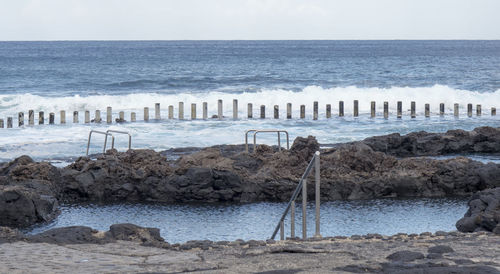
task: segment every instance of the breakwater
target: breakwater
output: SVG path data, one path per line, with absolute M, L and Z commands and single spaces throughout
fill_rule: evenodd
M 246 117 L 241 117 L 240 105 L 238 99 L 233 99 L 232 107 L 230 116 L 224 112 L 223 105 L 223 101 L 219 99 L 217 102 L 217 112 L 213 114 L 208 113 L 208 102 L 201 103 L 201 115 L 198 114 L 200 106 L 195 103 L 190 103 L 190 115 L 185 115 L 185 102 L 180 102 L 176 105 L 168 105 L 167 119 L 189 120 L 226 119 L 250 119 L 257 118 L 264 119 L 268 118 L 277 119 L 306 119 L 306 104 L 299 105 L 299 117 L 293 117 L 293 108 L 292 103 L 286 103 L 286 112 L 280 111 L 280 105 L 272 105 L 272 115 L 269 117 L 266 110 L 266 105 L 255 106 L 256 110 L 253 103 L 247 103 L 247 112 Z M 0 118 L 0 128 L 13 128 L 17 117 L 17 127 L 50 124 L 56 124 L 56 115 L 58 115 L 60 124 L 69 124 L 66 110 L 61 110 L 57 113 L 51 112 L 47 114 L 43 110 L 37 113 L 33 110 L 28 110 L 26 119 L 25 112 L 18 112 L 16 117 L 9 116 L 5 118 Z M 97 109 L 91 116 L 90 110 L 80 111 L 74 110 L 71 115 L 73 124 L 83 123 L 87 124 L 94 123 L 105 123 L 110 124 L 115 123 L 134 122 L 138 121 L 138 113 L 134 111 L 130 111 L 127 118 L 123 110 L 113 114 L 113 108 L 109 105 L 104 113 Z M 481 104 L 473 105 L 471 102 L 464 107 L 457 103 L 453 104 L 453 112 L 449 114 L 445 112 L 445 104 L 440 102 L 438 111 L 431 112 L 430 104 L 425 103 L 424 108 L 423 115 L 427 118 L 434 114 L 439 116 L 450 115 L 457 118 L 462 114 L 468 117 L 477 116 L 482 116 L 483 112 Z M 145 123 L 151 120 L 159 121 L 166 118 L 162 114 L 160 103 L 154 103 L 154 114 L 149 107 L 144 107 L 142 118 Z M 416 118 L 417 114 L 417 106 L 415 101 L 411 101 L 409 110 L 403 109 L 403 102 L 398 100 L 395 114 L 397 118 L 402 118 L 405 114 L 412 118 Z M 334 116 L 343 117 L 347 115 L 344 109 L 344 101 L 339 101 L 337 110 L 332 109 L 332 104 L 324 104 L 324 114 L 326 119 L 330 119 Z M 369 117 L 374 118 L 380 115 L 387 120 L 391 114 L 389 110 L 389 102 L 383 101 L 383 113 L 377 113 L 376 101 L 371 101 L 370 106 Z M 320 110 L 319 101 L 314 101 L 312 105 L 312 119 L 318 121 Z M 358 100 L 353 100 L 352 114 L 347 114 L 353 117 L 358 117 L 360 114 Z M 496 107 L 491 107 L 489 115 L 496 116 Z M 83 119 L 81 116 L 83 112 Z

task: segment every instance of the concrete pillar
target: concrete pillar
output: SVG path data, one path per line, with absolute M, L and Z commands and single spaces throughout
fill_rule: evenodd
M 161 118 L 160 103 L 155 103 L 155 118 L 156 120 L 160 120 Z
M 233 119 L 238 119 L 238 101 L 237 99 L 233 99 Z
M 292 105 L 291 103 L 287 103 L 287 119 L 291 119 L 292 117 Z
M 343 117 L 344 115 L 344 103 L 343 101 L 339 101 L 339 117 Z
M 444 116 L 445 112 L 445 107 L 444 103 L 440 103 L 440 116 Z
M 467 113 L 468 117 L 472 117 L 472 104 L 469 103 L 467 106 Z
M 79 119 L 78 115 L 79 117 L 79 113 L 78 111 L 74 111 L 73 114 L 73 123 L 79 123 Z
M 144 121 L 147 121 L 145 122 L 149 121 L 149 107 L 144 107 Z
M 135 112 L 131 112 L 130 119 L 131 122 L 136 122 L 136 113 Z
M 90 124 L 90 112 L 87 110 L 86 109 L 84 116 L 84 123 L 88 124 L 89 122 Z
M 184 104 L 183 102 L 179 102 L 179 107 L 178 116 L 179 120 L 183 120 L 184 118 Z
M 376 116 L 376 105 L 375 101 L 371 101 L 371 116 L 372 118 Z
M 317 120 L 318 118 L 318 103 L 319 102 L 315 101 L 313 103 L 313 120 Z
M 247 117 L 248 119 L 252 119 L 253 117 L 253 107 L 252 103 L 248 103 L 247 108 Z
M 28 124 L 31 126 L 35 125 L 34 124 L 34 112 L 33 110 L 29 110 L 29 114 L 28 117 L 29 115 L 29 120 Z
M 20 127 L 24 126 L 24 114 L 23 112 L 19 112 L 18 115 L 18 126 Z
M 353 105 L 354 109 L 353 107 L 353 113 L 354 117 L 358 117 L 359 115 L 359 104 L 358 100 L 354 100 Z
M 223 117 L 223 102 L 220 98 L 218 101 L 218 119 L 222 119 Z
M 476 114 L 477 116 L 481 116 L 482 114 L 482 109 L 480 104 L 477 104 L 476 109 Z
M 203 119 L 205 119 L 205 121 L 208 117 L 208 106 L 207 102 L 203 102 L 202 107 L 202 111 Z
M 44 113 L 45 112 L 41 111 L 39 113 L 39 125 L 44 124 Z
M 416 118 L 416 104 L 413 100 L 411 103 L 411 118 Z
M 50 114 L 49 112 L 49 124 L 54 124 L 55 122 L 55 114 L 51 112 Z
M 454 115 L 455 117 L 459 117 L 459 105 L 460 104 L 456 103 L 454 105 Z
M 263 119 L 265 118 L 265 105 L 261 105 L 260 110 L 260 118 Z
M 326 117 L 327 119 L 331 118 L 331 104 L 326 104 Z
M 301 105 L 300 108 L 300 119 L 305 119 L 305 105 Z
M 108 106 L 107 108 L 106 115 L 106 120 L 108 124 L 112 123 L 112 107 Z
M 400 118 L 398 119 L 402 118 L 402 101 L 397 101 L 397 118 Z
M 4 128 L 4 119 L 0 119 L 0 128 Z
M 196 115 L 197 117 L 196 109 L 196 105 L 197 104 L 193 103 L 191 105 L 191 118 L 192 120 L 196 120 L 197 119 Z
M 430 106 L 427 102 L 425 105 L 425 109 L 424 114 L 425 112 L 425 117 L 428 118 L 430 117 Z
M 7 117 L 7 128 L 12 128 L 13 126 L 13 121 L 12 117 Z
M 124 111 L 120 111 L 119 114 L 119 121 L 121 122 L 125 122 L 124 115 Z
M 64 110 L 61 110 L 60 113 L 60 122 L 61 124 L 65 124 L 66 122 L 66 114 Z
M 496 109 L 497 108 L 493 107 L 491 109 L 491 116 L 496 116 Z
M 173 105 L 169 105 L 168 108 L 168 119 L 174 119 L 174 107 Z
M 100 110 L 96 110 L 95 113 L 95 117 L 94 122 L 97 123 L 101 123 L 102 119 L 101 120 L 101 115 Z
M 274 119 L 279 119 L 279 107 L 278 105 L 274 105 Z
M 384 101 L 384 118 L 387 119 L 388 119 L 389 115 L 389 106 L 387 101 Z

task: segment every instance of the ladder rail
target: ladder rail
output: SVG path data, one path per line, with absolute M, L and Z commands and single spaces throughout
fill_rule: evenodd
M 125 131 L 111 130 L 107 130 L 106 133 L 112 132 L 115 133 L 124 134 L 128 135 L 128 149 L 131 149 L 131 143 L 132 137 L 130 133 Z M 114 147 L 114 137 L 112 140 L 112 144 L 111 149 L 115 148 Z
M 91 130 L 89 133 L 88 141 L 87 143 L 86 156 L 88 156 L 91 139 L 93 133 L 95 133 L 105 135 L 104 143 L 103 148 L 103 152 L 104 154 L 106 149 L 108 136 L 111 136 L 112 138 L 112 142 L 114 145 L 114 137 L 111 133 L 95 130 Z
M 285 221 L 284 220 L 290 209 L 293 201 L 294 203 L 295 201 L 302 189 L 302 186 L 304 182 L 309 175 L 311 171 L 316 164 L 316 158 L 319 157 L 319 152 L 320 151 L 316 152 L 311 160 L 308 165 L 297 186 L 288 203 L 286 208 L 281 217 L 271 237 L 273 240 L 280 229 L 281 223 Z M 304 194 L 302 195 L 308 195 L 306 194 L 302 193 Z
M 287 149 L 289 149 L 289 134 L 286 130 L 272 129 L 265 129 L 261 130 L 255 129 L 250 129 L 245 132 L 245 149 L 247 153 L 249 152 L 248 147 L 248 134 L 253 132 L 254 133 L 253 137 L 254 145 L 254 153 L 256 150 L 256 137 L 258 133 L 277 133 L 278 145 L 278 150 L 281 151 L 281 133 L 285 133 L 287 142 Z

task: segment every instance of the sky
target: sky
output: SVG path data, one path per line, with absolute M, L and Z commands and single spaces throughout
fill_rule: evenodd
M 500 39 L 500 0 L 0 0 L 0 40 L 215 40 L 349 39 Z

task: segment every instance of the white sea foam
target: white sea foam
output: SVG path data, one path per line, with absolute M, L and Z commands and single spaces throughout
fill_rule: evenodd
M 0 161 L 6 161 L 24 154 L 29 155 L 39 160 L 80 156 L 85 154 L 89 129 L 105 130 L 111 128 L 128 131 L 133 135 L 132 147 L 162 150 L 173 147 L 206 146 L 221 144 L 243 144 L 245 130 L 252 128 L 278 128 L 288 130 L 292 142 L 298 136 L 315 135 L 320 143 L 326 144 L 358 140 L 371 136 L 396 132 L 405 133 L 422 130 L 438 132 L 459 128 L 469 130 L 482 125 L 499 126 L 500 116 L 486 115 L 490 106 L 500 107 L 500 89 L 492 93 L 483 93 L 453 89 L 449 87 L 436 85 L 432 87 L 417 88 L 394 87 L 389 89 L 348 87 L 327 89 L 314 86 L 309 86 L 297 92 L 286 90 L 265 90 L 236 94 L 213 92 L 202 94 L 165 94 L 149 93 L 109 96 L 94 96 L 84 97 L 78 96 L 53 98 L 28 94 L 20 95 L 0 95 L 0 119 L 9 116 L 14 117 L 14 129 L 0 129 Z M 166 118 L 167 105 L 175 105 L 176 118 L 179 100 L 185 102 L 185 118 L 190 119 L 189 110 L 191 102 L 198 104 L 198 118 L 201 113 L 201 102 L 208 102 L 209 115 L 217 114 L 217 99 L 224 100 L 224 116 L 232 117 L 232 102 L 235 98 L 239 100 L 241 119 L 235 120 L 228 118 L 221 121 L 214 119 L 190 121 L 164 119 L 159 123 L 152 121 L 147 123 L 142 121 L 142 108 L 148 106 L 151 110 L 150 117 L 154 117 L 154 104 L 160 102 L 162 107 L 162 118 Z M 137 111 L 137 122 L 120 124 L 83 124 L 81 115 L 79 124 L 72 124 L 71 112 L 75 110 L 105 110 L 107 106 L 112 106 L 115 118 L 118 111 L 124 110 L 128 121 L 128 111 Z M 37 111 L 56 112 L 56 125 L 51 126 L 45 125 L 27 126 L 27 117 L 25 113 L 25 127 L 17 128 L 16 113 L 30 109 Z M 416 101 L 418 114 L 416 119 L 411 119 L 406 112 L 403 119 L 398 119 L 392 113 L 388 119 L 383 119 L 380 112 L 383 107 L 383 101 L 388 101 L 393 113 L 399 100 L 403 101 L 404 111 L 408 109 L 411 101 Z M 254 103 L 254 117 L 258 117 L 259 105 L 267 105 L 267 119 L 246 119 L 246 103 Z M 463 114 L 467 103 L 482 104 L 485 114 L 481 117 L 474 116 L 470 118 Z M 438 112 L 439 103 L 445 103 L 447 107 L 446 115 L 442 117 L 434 114 L 429 118 L 423 117 L 424 103 L 430 103 L 432 112 Z M 102 151 L 103 136 L 95 136 L 92 141 L 91 153 Z M 311 121 L 313 101 L 320 101 L 320 115 L 318 121 Z M 360 118 L 352 118 L 352 102 L 355 98 L 360 102 Z M 258 138 L 259 143 L 276 144 L 276 135 L 263 135 Z M 345 101 L 346 117 L 339 118 L 336 114 L 339 99 Z M 370 119 L 368 114 L 371 101 L 377 101 L 377 119 Z M 117 135 L 116 146 L 123 151 L 127 145 L 127 138 Z M 459 119 L 454 118 L 451 109 L 455 102 L 461 105 L 461 115 Z M 307 119 L 298 119 L 299 104 L 306 104 Z M 58 110 L 67 110 L 67 125 L 60 125 Z M 288 101 L 293 104 L 293 119 L 284 119 Z M 326 103 L 332 104 L 333 119 L 326 119 L 324 112 Z M 280 105 L 280 119 L 272 119 L 273 105 Z
M 294 112 L 298 112 L 299 105 L 306 104 L 306 111 L 311 112 L 313 101 L 318 101 L 320 105 L 320 110 L 324 111 L 324 104 L 331 104 L 334 111 L 338 108 L 338 101 L 344 101 L 346 114 L 352 111 L 353 105 L 353 100 L 358 100 L 361 114 L 369 112 L 370 101 L 376 101 L 378 110 L 382 110 L 384 101 L 388 101 L 390 111 L 395 111 L 397 101 L 402 101 L 404 110 L 409 109 L 411 100 L 417 103 L 417 113 L 423 112 L 425 103 L 429 103 L 432 111 L 437 113 L 440 103 L 444 103 L 447 111 L 453 110 L 453 103 L 458 103 L 463 111 L 468 103 L 481 104 L 484 110 L 493 107 L 500 107 L 500 89 L 494 92 L 480 92 L 456 89 L 441 85 L 435 85 L 430 87 L 402 87 L 380 88 L 361 88 L 353 86 L 346 87 L 324 88 L 317 86 L 309 86 L 300 91 L 295 91 L 280 89 L 263 89 L 256 92 L 244 92 L 239 94 L 218 92 L 165 94 L 157 93 L 140 93 L 121 95 L 99 95 L 83 97 L 78 95 L 67 97 L 46 97 L 30 94 L 12 94 L 0 95 L 0 117 L 13 116 L 18 112 L 32 109 L 36 111 L 55 112 L 66 110 L 67 112 L 88 110 L 93 112 L 97 109 L 104 110 L 110 105 L 114 112 L 121 111 L 135 111 L 142 114 L 142 109 L 147 106 L 153 111 L 155 103 L 160 103 L 164 112 L 170 104 L 177 110 L 179 102 L 184 102 L 186 111 L 190 108 L 190 103 L 196 103 L 200 113 L 202 102 L 208 102 L 209 113 L 216 114 L 217 100 L 222 99 L 224 103 L 224 110 L 230 113 L 233 99 L 238 99 L 241 113 L 246 112 L 246 103 L 254 103 L 254 112 L 261 105 L 265 105 L 270 113 L 273 105 L 279 105 L 281 110 L 286 110 L 286 103 L 292 103 Z

